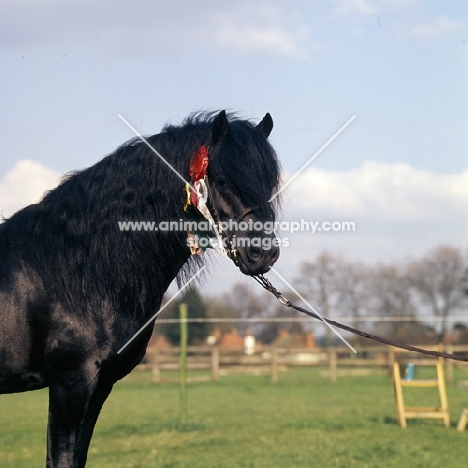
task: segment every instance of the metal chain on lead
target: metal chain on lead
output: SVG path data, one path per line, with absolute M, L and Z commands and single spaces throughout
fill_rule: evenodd
M 262 275 L 255 275 L 257 276 L 252 276 L 256 281 L 264 287 L 264 288 L 275 296 L 279 302 L 288 307 L 292 307 L 293 306 L 292 302 L 288 299 L 280 292 L 275 288 L 269 280 Z

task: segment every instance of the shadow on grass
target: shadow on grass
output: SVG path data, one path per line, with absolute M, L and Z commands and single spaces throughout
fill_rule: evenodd
M 198 423 L 182 423 L 178 421 L 174 421 L 164 425 L 164 430 L 170 431 L 174 431 L 184 433 L 193 432 L 197 432 L 206 430 L 206 425 Z
M 383 423 L 389 425 L 397 425 L 397 423 L 396 418 L 391 417 L 387 416 L 383 418 Z

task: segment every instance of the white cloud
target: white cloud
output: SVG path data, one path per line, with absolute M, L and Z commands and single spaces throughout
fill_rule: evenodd
M 221 44 L 241 53 L 266 53 L 272 55 L 278 55 L 284 57 L 304 59 L 308 57 L 307 52 L 301 49 L 295 42 L 293 37 L 285 31 L 277 27 L 263 28 L 257 28 L 250 25 L 233 25 L 223 28 L 216 34 L 217 39 Z
M 363 16 L 368 16 L 373 15 L 378 13 L 376 7 L 369 2 L 365 0 L 336 0 L 335 2 L 336 6 L 333 13 L 340 15 L 345 16 L 352 14 L 357 14 Z
M 342 221 L 351 221 L 355 223 L 355 230 L 336 232 L 319 230 L 314 233 L 302 231 L 291 234 L 285 231 L 280 234 L 290 239 L 290 245 L 283 249 L 281 263 L 291 268 L 325 250 L 342 254 L 347 258 L 367 262 L 395 261 L 420 255 L 437 245 L 448 244 L 466 248 L 468 236 L 468 169 L 458 174 L 445 175 L 415 168 L 405 163 L 392 164 L 367 160 L 360 168 L 341 172 L 312 168 L 298 176 L 285 190 L 283 219 L 297 222 L 302 220 L 316 223 Z
M 468 213 L 468 170 L 458 174 L 445 175 L 415 168 L 405 163 L 390 164 L 376 161 L 367 161 L 361 168 L 342 172 L 329 171 L 313 168 L 302 174 L 292 183 L 285 198 L 290 198 L 290 212 L 310 212 L 333 216 L 360 217 L 376 220 L 413 222 L 444 221 L 465 217 Z
M 239 0 L 235 2 L 221 2 L 210 0 L 202 3 L 190 1 L 166 2 L 129 2 L 122 0 L 103 0 L 99 2 L 61 2 L 54 0 L 45 3 L 9 1 L 4 2 L 3 13 L 0 19 L 0 42 L 5 47 L 36 45 L 47 43 L 80 43 L 80 47 L 87 47 L 104 54 L 125 55 L 138 55 L 145 54 L 151 57 L 175 53 L 192 53 L 201 49 L 208 50 L 218 49 L 251 54 L 263 53 L 296 59 L 307 57 L 308 27 L 290 4 L 285 5 L 280 2 Z
M 432 22 L 418 25 L 412 28 L 412 34 L 420 39 L 427 40 L 436 40 L 461 31 L 466 30 L 466 24 L 455 20 L 450 19 L 444 16 L 440 16 Z
M 9 217 L 17 210 L 27 205 L 39 202 L 45 191 L 52 189 L 57 185 L 61 176 L 57 171 L 46 167 L 39 162 L 31 160 L 20 160 L 0 181 L 0 214 L 5 217 Z
M 259 53 L 299 59 L 304 59 L 308 57 L 307 48 L 304 44 L 310 36 L 308 27 L 301 23 L 300 17 L 292 12 L 282 9 L 279 4 L 274 6 L 271 2 L 263 7 L 261 2 L 244 3 L 242 7 L 228 11 L 223 10 L 213 14 L 214 36 L 216 41 L 223 47 L 242 53 Z

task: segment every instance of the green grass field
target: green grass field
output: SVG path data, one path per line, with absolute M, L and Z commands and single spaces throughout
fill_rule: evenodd
M 468 464 L 468 429 L 463 434 L 454 430 L 458 417 L 468 398 L 468 390 L 449 385 L 448 390 L 452 427 L 444 428 L 442 422 L 410 420 L 406 430 L 402 430 L 395 422 L 392 381 L 388 376 L 344 377 L 334 384 L 321 377 L 316 369 L 296 369 L 280 374 L 277 385 L 270 384 L 268 377 L 254 376 L 225 376 L 218 381 L 189 385 L 189 422 L 183 426 L 179 424 L 178 384 L 155 385 L 147 372 L 135 372 L 117 385 L 105 405 L 95 431 L 88 458 L 89 468 L 184 467 L 396 467 L 459 467 Z M 47 390 L 13 395 L 0 395 L 0 468 L 40 467 L 45 465 L 45 430 L 47 414 Z M 428 390 L 425 394 L 412 390 L 419 403 L 437 403 L 437 393 Z M 459 373 L 455 378 L 467 380 L 467 373 Z

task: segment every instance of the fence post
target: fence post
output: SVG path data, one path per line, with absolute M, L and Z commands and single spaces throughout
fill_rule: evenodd
M 152 363 L 151 361 L 152 367 L 152 380 L 157 383 L 161 383 L 160 359 L 160 352 L 158 347 L 156 346 L 153 351 L 152 356 Z
M 334 384 L 337 380 L 337 355 L 336 348 L 331 348 L 331 346 L 328 350 L 329 357 L 330 375 L 330 381 Z
M 180 367 L 179 371 L 180 391 L 180 422 L 183 424 L 187 423 L 187 370 L 186 366 L 187 354 L 188 330 L 187 317 L 187 306 L 185 303 L 181 303 L 179 307 L 180 323 Z
M 217 381 L 218 381 L 219 377 L 219 348 L 217 345 L 213 345 L 211 349 L 211 364 L 212 380 Z
M 390 346 L 388 346 L 387 351 L 387 364 L 388 374 L 390 378 L 393 378 L 393 367 L 394 355 L 393 348 Z
M 278 356 L 277 349 L 276 345 L 275 345 L 271 347 L 271 382 L 275 384 L 277 383 L 278 379 Z
M 446 367 L 446 374 L 447 382 L 453 383 L 454 377 L 454 361 L 451 359 L 446 359 L 444 360 Z M 453 354 L 453 346 L 454 345 L 450 344 L 446 346 L 445 352 L 450 353 L 448 354 Z

